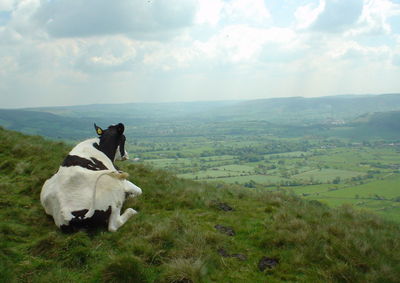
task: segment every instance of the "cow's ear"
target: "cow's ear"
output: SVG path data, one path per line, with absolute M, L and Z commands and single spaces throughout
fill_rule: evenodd
M 124 131 L 124 125 L 121 123 L 120 122 L 117 126 L 117 130 L 120 135 L 122 135 Z
M 102 135 L 103 134 L 103 130 L 94 123 L 94 125 L 96 132 L 98 135 Z

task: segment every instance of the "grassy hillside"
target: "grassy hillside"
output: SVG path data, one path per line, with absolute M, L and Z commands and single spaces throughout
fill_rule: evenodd
M 22 110 L 4 110 L 0 109 L 0 125 L 1 125 L 9 129 L 15 130 L 29 134 L 45 136 L 52 138 L 70 139 L 77 138 L 83 138 L 87 135 L 85 129 L 93 126 L 93 119 L 66 117 L 45 112 Z
M 388 112 L 379 112 L 373 113 L 369 115 L 365 115 L 368 119 L 367 118 L 366 124 L 377 129 L 383 129 L 390 130 L 398 132 L 400 132 L 400 111 L 392 111 Z
M 230 186 L 215 187 L 177 178 L 163 171 L 156 171 L 140 165 L 120 164 L 121 168 L 130 173 L 130 179 L 143 189 L 143 195 L 135 200 L 129 200 L 124 207 L 134 207 L 140 213 L 131 219 L 116 233 L 101 231 L 88 232 L 84 231 L 68 235 L 62 234 L 45 214 L 39 202 L 39 195 L 43 182 L 55 172 L 69 149 L 65 144 L 47 141 L 39 137 L 27 136 L 0 128 L 0 281 L 5 282 L 278 282 L 282 281 L 315 282 L 397 282 L 400 277 L 400 229 L 398 224 L 387 222 L 377 216 L 362 212 L 357 212 L 346 206 L 333 210 L 318 202 L 302 200 L 295 196 L 277 192 L 258 191 Z
M 331 130 L 324 133 L 331 136 L 343 137 L 361 141 L 363 140 L 384 139 L 388 140 L 400 138 L 400 111 L 390 111 L 386 112 L 378 112 L 368 113 L 361 115 L 346 125 L 337 128 L 333 127 Z

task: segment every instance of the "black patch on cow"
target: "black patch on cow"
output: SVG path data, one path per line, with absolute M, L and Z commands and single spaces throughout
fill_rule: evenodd
M 126 138 L 123 134 L 125 128 L 123 124 L 119 123 L 120 124 L 110 126 L 105 130 L 101 130 L 99 136 L 100 141 L 99 143 L 98 150 L 102 151 L 113 163 L 115 157 L 118 146 L 120 147 L 121 156 L 125 155 L 125 149 L 124 149 Z M 95 125 L 95 129 L 100 128 Z
M 99 144 L 97 143 L 93 143 L 93 147 L 97 149 L 97 150 L 101 150 L 99 148 Z
M 79 166 L 90 170 L 97 171 L 102 170 L 106 170 L 108 169 L 101 161 L 97 159 L 92 157 L 90 160 L 85 158 L 80 157 L 75 155 L 68 155 L 64 160 L 61 166 L 66 167 L 75 166 Z
M 81 209 L 83 210 L 75 211 L 71 212 L 71 213 L 74 217 L 79 219 L 83 219 L 86 214 L 88 211 L 88 209 Z
M 125 135 L 122 135 L 119 143 L 120 156 L 123 157 L 125 154 L 125 145 L 126 139 Z
M 88 230 L 99 229 L 97 228 L 104 229 L 108 229 L 109 220 L 112 210 L 110 205 L 106 211 L 100 210 L 95 210 L 93 216 L 89 218 L 84 218 L 85 214 L 89 211 L 86 209 L 70 212 L 75 217 L 71 219 L 68 225 L 61 225 L 60 227 L 62 232 L 67 233 L 71 233 L 76 232 L 82 229 Z

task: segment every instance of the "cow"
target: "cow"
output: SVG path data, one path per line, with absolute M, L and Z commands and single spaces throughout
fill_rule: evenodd
M 124 124 L 120 123 L 110 126 L 105 130 L 94 124 L 98 137 L 82 141 L 71 150 L 57 171 L 50 179 L 46 180 L 42 188 L 40 196 L 41 203 L 47 214 L 52 216 L 56 225 L 64 232 L 73 232 L 83 228 L 88 229 L 101 227 L 106 228 L 110 231 L 117 231 L 129 218 L 137 213 L 133 208 L 126 209 L 122 215 L 120 214 L 122 206 L 126 198 L 140 195 L 143 190 L 127 180 L 128 174 L 117 169 L 114 164 L 114 160 L 126 160 L 128 156 L 125 150 Z

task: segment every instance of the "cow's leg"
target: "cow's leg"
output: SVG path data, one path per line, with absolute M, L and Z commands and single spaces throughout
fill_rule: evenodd
M 127 180 L 125 180 L 124 183 L 124 189 L 127 198 L 132 197 L 134 197 L 142 194 L 142 190 L 140 188 L 129 181 Z
M 113 208 L 112 213 L 111 212 L 108 228 L 108 230 L 114 232 L 118 230 L 121 226 L 125 224 L 128 219 L 134 215 L 138 212 L 131 208 L 126 209 L 124 213 L 121 216 L 120 213 L 120 208 Z

